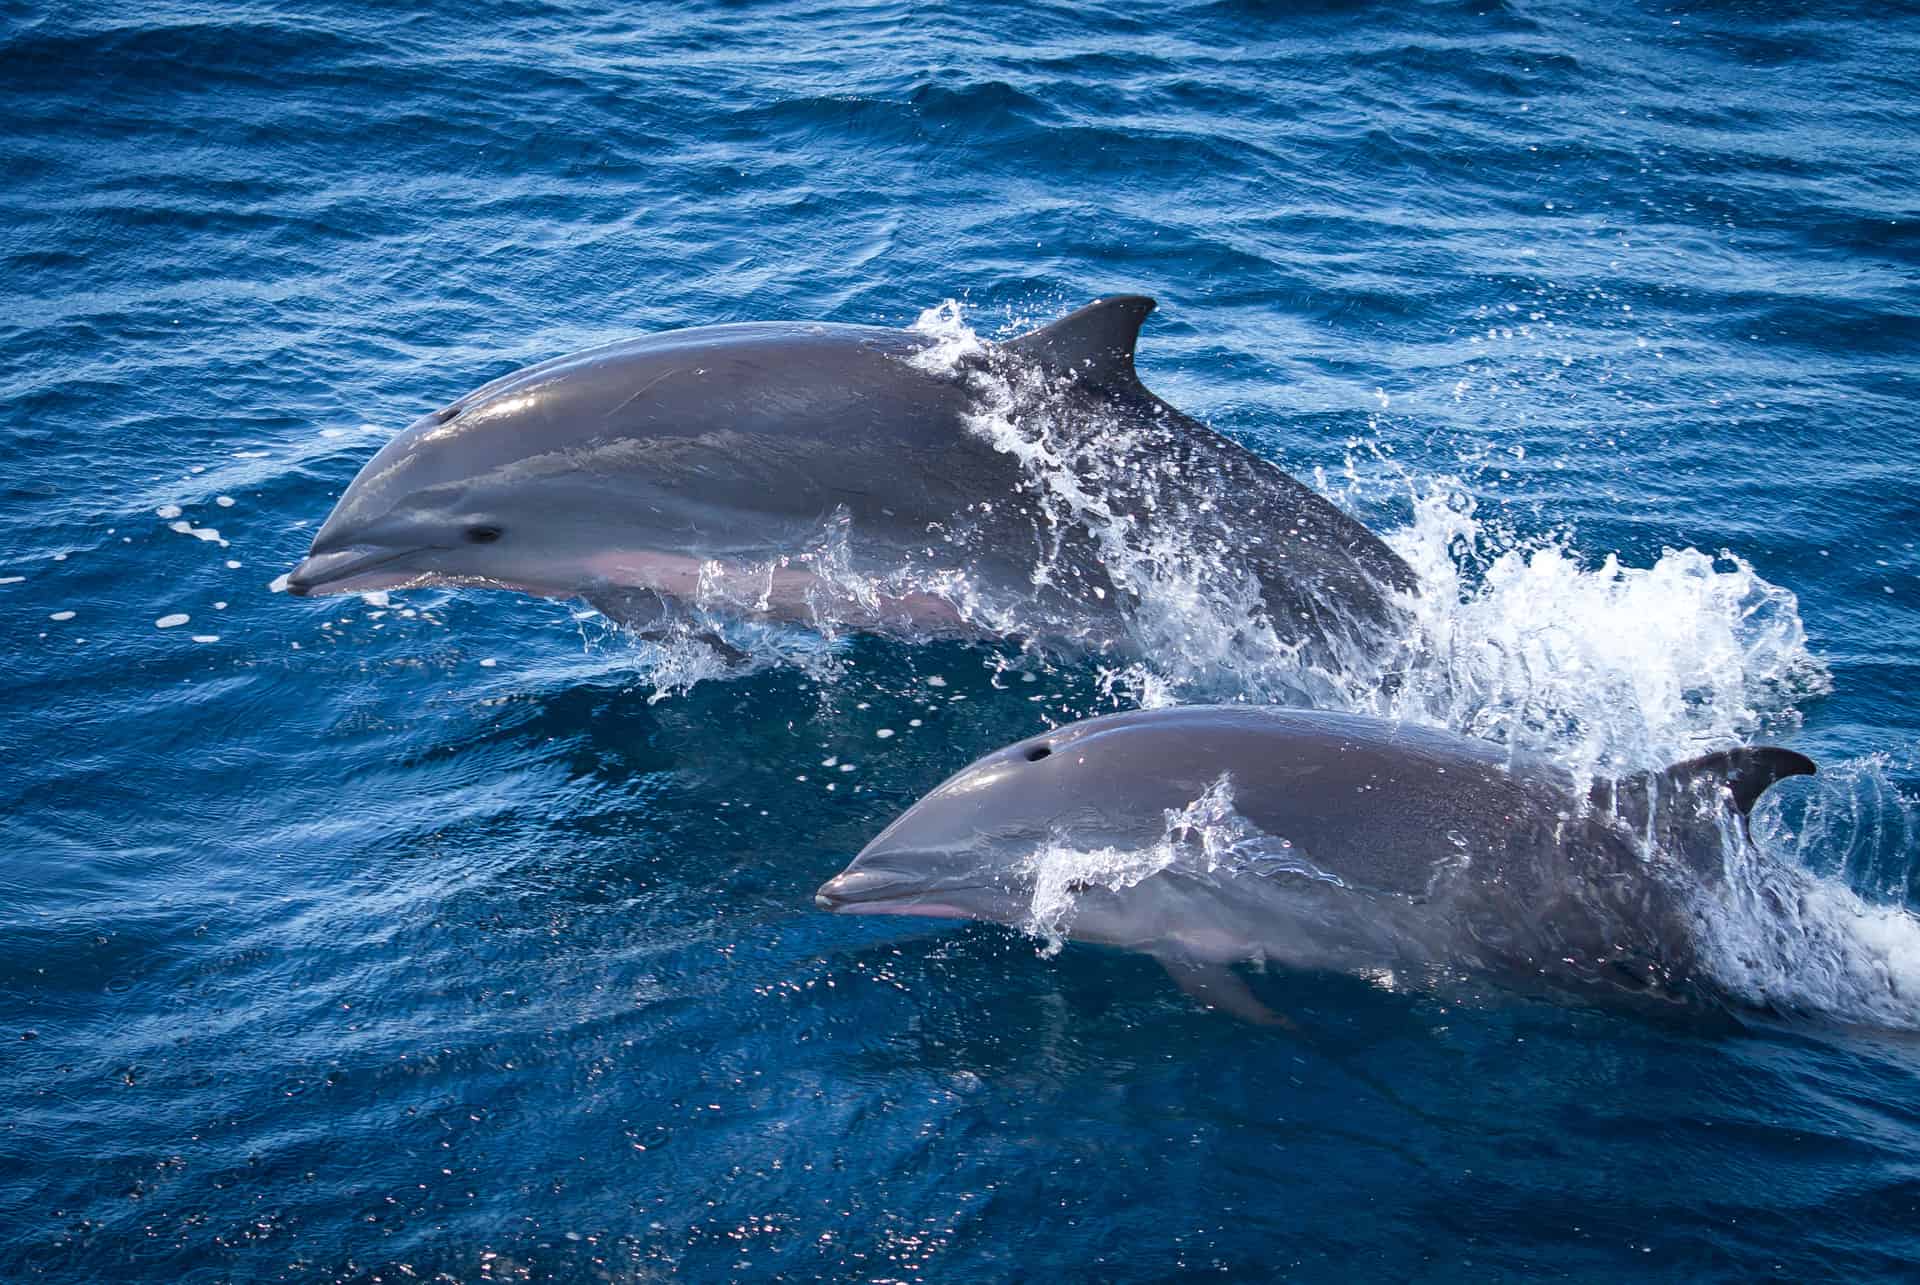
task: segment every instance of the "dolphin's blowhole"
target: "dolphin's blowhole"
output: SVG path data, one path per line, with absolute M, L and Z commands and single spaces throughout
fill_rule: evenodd
M 1045 744 L 1040 744 L 1028 750 L 1025 757 L 1030 762 L 1037 762 L 1049 757 L 1052 752 L 1051 747 Z

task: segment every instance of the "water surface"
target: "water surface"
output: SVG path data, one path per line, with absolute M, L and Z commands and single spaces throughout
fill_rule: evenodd
M 1920 718 L 1914 161 L 1920 21 L 1880 6 L 1654 5 L 808 4 L 748 6 L 12 5 L 0 12 L 0 477 L 0 746 L 0 1277 L 73 1281 L 1183 1278 L 1868 1277 L 1904 1271 L 1920 1251 L 1919 840 L 1909 803 Z M 1439 663 L 1397 712 L 1592 763 L 1654 765 L 1744 738 L 1783 740 L 1822 761 L 1759 819 L 1792 914 L 1727 913 L 1726 986 L 1788 1019 L 1651 1018 L 1492 987 L 1273 974 L 1254 982 L 1302 1031 L 1261 1031 L 1194 1008 L 1150 961 L 986 927 L 822 916 L 810 893 L 909 800 L 980 753 L 1049 724 L 1142 701 L 1261 695 L 1257 663 L 1166 645 L 1137 667 L 983 647 L 773 639 L 751 676 L 702 682 L 574 606 L 470 592 L 298 602 L 269 589 L 385 434 L 517 364 L 659 328 L 766 318 L 935 324 L 999 335 L 1121 290 L 1156 295 L 1140 366 L 1155 391 L 1336 496 L 1416 562 L 1432 588 L 1420 626 Z

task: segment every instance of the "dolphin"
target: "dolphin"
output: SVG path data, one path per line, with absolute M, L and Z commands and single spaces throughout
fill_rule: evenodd
M 1276 1020 L 1229 967 L 1242 961 L 1358 974 L 1478 970 L 1545 981 L 1556 989 L 1614 988 L 1673 1000 L 1705 996 L 1691 927 L 1699 896 L 1720 880 L 1729 843 L 1747 843 L 1746 815 L 1762 792 L 1782 777 L 1815 772 L 1813 762 L 1787 749 L 1746 746 L 1584 789 L 1554 763 L 1437 730 L 1356 715 L 1272 707 L 1193 706 L 1097 717 L 1019 742 L 974 762 L 908 808 L 816 894 L 819 908 L 847 915 L 895 914 L 994 921 L 1049 935 L 1154 954 L 1191 995 L 1255 1021 Z
M 1397 597 L 1416 588 L 1410 568 L 1366 528 L 1270 462 L 1177 411 L 1143 387 L 1133 367 L 1137 336 L 1155 301 L 1127 295 L 1102 300 L 1006 343 L 961 343 L 918 331 L 841 324 L 739 323 L 670 331 L 560 357 L 501 377 L 420 418 L 379 450 L 346 488 L 285 586 L 299 596 L 435 585 L 503 588 L 556 599 L 579 598 L 643 633 L 668 632 L 698 613 L 916 636 L 1034 636 L 1103 642 L 1169 564 L 1186 559 L 1316 661 L 1333 665 L 1395 619 Z

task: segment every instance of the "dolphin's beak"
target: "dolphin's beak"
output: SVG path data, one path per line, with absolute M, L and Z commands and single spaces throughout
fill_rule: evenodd
M 851 867 L 820 887 L 815 896 L 816 907 L 831 912 L 854 915 L 895 915 L 957 919 L 974 917 L 967 910 L 937 899 L 943 894 L 961 890 L 951 884 L 944 887 L 931 884 L 925 877 L 881 868 L 860 869 Z
M 900 875 L 886 871 L 849 869 L 822 885 L 816 894 L 816 905 L 819 909 L 832 911 L 851 908 L 854 903 L 884 896 L 889 889 L 904 893 L 912 887 L 912 882 Z
M 310 555 L 289 573 L 286 582 L 287 592 L 295 596 L 313 596 L 394 587 L 412 577 L 398 575 L 370 576 L 377 569 L 422 551 L 418 549 L 395 550 L 379 547 L 352 546 L 330 552 Z

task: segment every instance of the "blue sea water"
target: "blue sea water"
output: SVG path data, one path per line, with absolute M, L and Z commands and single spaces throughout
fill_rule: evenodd
M 1911 803 L 1920 712 L 1916 345 L 1920 338 L 1920 18 L 1898 6 L 1441 1 L 1404 5 L 841 3 L 574 5 L 0 4 L 0 631 L 0 1279 L 78 1281 L 1354 1279 L 1870 1279 L 1912 1274 L 1920 1247 L 1920 831 Z M 1468 981 L 1453 989 L 1273 972 L 1254 983 L 1299 1029 L 1261 1030 L 1195 1007 L 1147 960 L 991 927 L 823 916 L 811 893 L 908 801 L 977 755 L 1048 724 L 1145 701 L 1259 697 L 1258 667 L 1163 646 L 1135 666 L 955 643 L 778 640 L 745 676 L 705 678 L 576 607 L 480 591 L 298 601 L 271 587 L 386 433 L 515 365 L 632 334 L 719 321 L 810 318 L 1005 333 L 1121 290 L 1157 296 L 1139 362 L 1155 391 L 1339 498 L 1419 566 L 1429 588 L 1419 628 L 1439 663 L 1391 712 L 1593 763 L 1655 764 L 1744 738 L 1791 743 L 1824 765 L 1762 809 L 1755 833 L 1773 863 L 1711 927 L 1738 1017 L 1620 1011 Z

